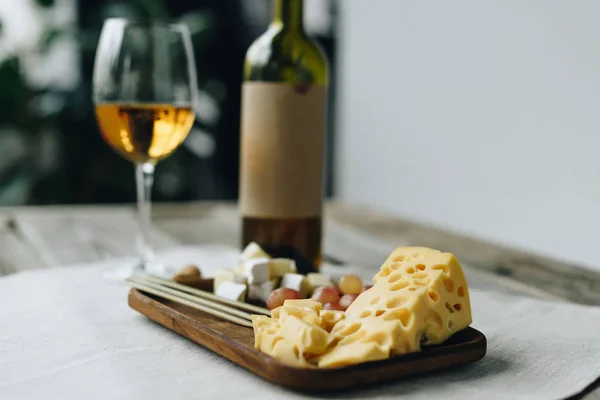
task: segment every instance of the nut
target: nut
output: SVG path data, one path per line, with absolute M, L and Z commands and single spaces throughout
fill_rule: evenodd
M 199 268 L 195 265 L 190 264 L 182 268 L 174 275 L 173 280 L 178 281 L 178 279 L 182 278 L 191 277 L 195 277 L 199 278 L 201 277 L 201 273 Z

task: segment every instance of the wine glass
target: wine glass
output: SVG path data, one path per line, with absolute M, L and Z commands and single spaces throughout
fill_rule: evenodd
M 197 98 L 197 79 L 190 35 L 186 26 L 179 24 L 131 21 L 123 19 L 113 18 L 106 20 L 102 29 L 96 54 L 93 78 L 93 97 L 97 119 L 104 140 L 122 156 L 134 163 L 137 192 L 138 221 L 137 246 L 139 261 L 123 266 L 105 275 L 109 280 L 122 280 L 138 272 L 164 274 L 166 268 L 154 261 L 154 255 L 149 243 L 151 216 L 151 204 L 150 200 L 155 166 L 158 161 L 170 155 L 184 140 L 192 127 L 195 117 L 192 106 Z

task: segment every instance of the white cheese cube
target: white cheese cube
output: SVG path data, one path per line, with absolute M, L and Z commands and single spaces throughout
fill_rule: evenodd
M 247 278 L 242 274 L 240 274 L 233 270 L 229 269 L 222 269 L 217 271 L 214 277 L 213 288 L 214 293 L 220 285 L 225 282 L 231 282 L 235 283 L 246 284 Z
M 277 282 L 276 280 L 270 280 L 265 282 L 257 284 L 253 284 L 249 285 L 248 294 L 248 298 L 251 300 L 258 300 L 266 303 L 269 296 L 271 292 L 275 289 Z
M 241 275 L 244 276 L 244 265 L 242 264 L 240 264 L 233 268 L 233 270 L 237 275 Z
M 247 278 L 250 284 L 262 283 L 269 280 L 270 276 L 269 271 L 269 258 L 254 258 L 256 259 L 251 259 L 244 262 L 244 274 Z
M 270 274 L 272 279 L 280 278 L 287 273 L 297 273 L 296 265 L 295 261 L 291 259 L 280 258 L 270 259 Z
M 238 301 L 242 302 L 245 301 L 245 297 L 247 290 L 247 286 L 243 284 L 236 283 L 230 282 L 224 282 L 218 286 L 215 293 L 217 296 L 231 300 Z
M 310 294 L 319 287 L 326 286 L 334 286 L 329 276 L 323 274 L 317 273 L 307 273 L 307 278 L 309 289 Z
M 287 288 L 295 290 L 299 292 L 302 298 L 307 297 L 309 289 L 308 282 L 306 276 L 292 273 L 288 273 L 283 276 L 282 281 L 280 287 Z
M 245 261 L 256 258 L 271 258 L 256 242 L 250 242 L 243 251 L 240 256 L 240 261 L 244 262 Z

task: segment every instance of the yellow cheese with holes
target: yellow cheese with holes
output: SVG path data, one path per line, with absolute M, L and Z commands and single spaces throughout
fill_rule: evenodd
M 321 320 L 319 313 L 323 307 L 320 303 L 309 299 L 305 300 L 285 300 L 284 305 L 272 310 L 272 317 L 253 315 L 252 319 L 255 337 L 255 347 L 261 351 L 286 363 L 297 366 L 305 366 L 312 365 L 308 360 L 314 363 L 313 359 L 325 353 L 328 343 L 329 333 L 321 327 Z
M 283 362 L 294 366 L 301 367 L 307 367 L 312 365 L 300 354 L 298 347 L 292 342 L 284 340 L 278 340 L 269 354 L 273 357 Z
M 255 322 L 256 347 L 277 358 L 283 357 L 291 363 L 307 362 L 324 368 L 337 367 L 382 359 L 420 350 L 422 344 L 440 344 L 471 323 L 471 311 L 468 287 L 461 267 L 454 255 L 422 247 L 405 247 L 396 249 L 384 263 L 374 278 L 374 286 L 360 295 L 345 312 L 323 310 L 311 300 L 286 301 L 283 307 L 272 311 L 272 325 L 262 329 L 267 323 L 262 319 Z M 275 352 L 272 343 L 280 346 L 279 352 Z M 277 331 L 268 338 L 264 336 Z
M 345 312 L 336 310 L 320 310 L 319 315 L 321 319 L 322 327 L 329 332 L 333 329 L 338 322 L 345 318 Z
M 322 308 L 322 304 L 318 302 L 311 299 L 299 299 L 295 300 L 285 300 L 284 302 L 284 306 L 288 306 L 308 309 L 311 310 L 318 312 L 323 309 Z
M 293 315 L 289 315 L 281 322 L 281 326 L 277 334 L 285 340 L 292 342 L 296 345 L 303 356 L 323 354 L 328 344 L 328 332 L 323 329 L 319 326 L 312 324 Z
M 422 340 L 422 344 L 440 344 L 454 334 L 470 325 L 472 321 L 471 308 L 468 287 L 463 271 L 456 257 L 452 254 L 421 247 L 406 247 L 396 249 L 387 259 L 374 279 L 374 282 L 387 282 L 390 289 L 395 289 L 405 283 L 398 283 L 397 277 L 403 278 L 408 284 L 404 292 L 416 291 L 423 300 L 426 309 L 418 314 L 419 322 L 426 326 Z
M 299 347 L 293 341 L 285 340 L 279 333 L 280 325 L 278 321 L 266 316 L 253 315 L 252 319 L 255 337 L 255 348 L 276 358 L 283 362 L 296 366 L 307 366 L 311 365 L 300 355 Z
M 389 352 L 384 349 L 375 342 L 354 342 L 343 347 L 335 347 L 329 352 L 318 359 L 318 367 L 339 367 L 347 365 L 355 364 L 386 359 L 389 357 Z
M 315 325 L 321 328 L 321 318 L 316 310 L 309 309 L 285 305 L 277 308 L 271 311 L 272 317 L 278 320 L 282 323 L 290 316 L 293 316 L 304 321 Z
M 385 262 L 374 278 L 374 286 L 360 295 L 346 311 L 345 319 L 336 325 L 331 334 L 337 342 L 336 350 L 343 354 L 344 348 L 348 355 L 347 364 L 353 364 L 355 359 L 350 345 L 358 335 L 365 342 L 371 342 L 376 339 L 381 348 L 389 351 L 390 356 L 403 354 L 421 350 L 421 344 L 440 344 L 458 331 L 467 327 L 471 322 L 471 312 L 467 284 L 461 267 L 454 255 L 420 247 L 397 248 Z M 351 335 L 347 334 L 348 327 L 353 327 L 360 323 L 360 328 L 351 330 Z M 336 366 L 344 362 L 342 358 L 338 358 Z M 321 360 L 319 366 L 326 366 Z
M 253 327 L 255 334 L 260 330 L 266 328 L 273 326 L 278 322 L 276 320 L 264 315 L 252 315 L 252 319 Z
M 278 321 L 263 315 L 253 315 L 252 320 L 255 338 L 255 348 L 267 353 L 272 351 L 275 342 L 277 338 L 275 334 L 280 326 Z

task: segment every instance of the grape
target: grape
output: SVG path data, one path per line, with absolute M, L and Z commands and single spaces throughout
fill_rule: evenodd
M 268 309 L 271 310 L 283 305 L 286 300 L 292 300 L 301 299 L 300 293 L 295 290 L 287 288 L 279 288 L 271 292 L 269 296 L 268 296 L 266 304 Z
M 357 294 L 346 294 L 341 297 L 341 298 L 339 302 L 339 306 L 345 310 L 347 309 L 358 296 Z
M 362 291 L 363 292 L 368 290 L 373 287 L 373 285 L 367 284 L 368 285 L 364 285 Z
M 344 275 L 340 280 L 338 285 L 340 289 L 343 294 L 360 294 L 362 290 L 362 281 L 358 276 L 354 275 Z
M 345 311 L 340 305 L 339 303 L 335 302 L 331 303 L 331 302 L 326 304 L 322 307 L 326 310 Z
M 339 295 L 336 288 L 329 286 L 320 287 L 316 289 L 312 296 L 312 300 L 316 301 L 324 305 L 328 303 L 337 303 L 340 299 Z

